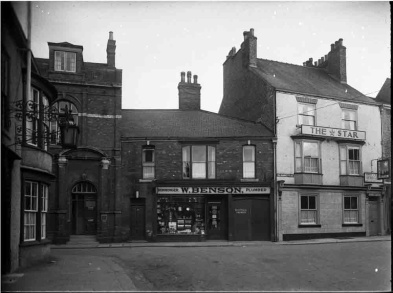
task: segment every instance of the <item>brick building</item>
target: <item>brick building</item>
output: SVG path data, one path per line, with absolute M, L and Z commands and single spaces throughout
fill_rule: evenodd
M 101 242 L 121 241 L 122 237 L 120 226 L 121 208 L 119 195 L 120 169 L 120 140 L 119 123 L 121 116 L 121 104 L 122 70 L 115 67 L 115 55 L 116 43 L 110 31 L 107 45 L 107 63 L 93 63 L 84 61 L 83 54 L 83 47 L 65 42 L 59 43 L 48 43 L 49 49 L 49 59 L 37 58 L 37 62 L 41 73 L 56 87 L 58 94 L 53 104 L 61 114 L 66 109 L 71 110 L 73 124 L 78 126 L 80 130 L 78 141 L 76 148 L 61 149 L 58 125 L 50 124 L 50 143 L 49 152 L 54 155 L 53 168 L 57 181 L 51 186 L 50 193 L 56 195 L 50 202 L 48 214 L 48 234 L 54 243 L 65 243 L 70 240 L 70 235 L 95 235 L 96 239 Z
M 179 110 L 122 110 L 122 120 L 121 124 L 122 190 L 123 205 L 131 209 L 125 209 L 123 216 L 123 226 L 130 226 L 130 240 L 146 239 L 156 241 L 200 241 L 206 239 L 250 240 L 272 240 L 274 223 L 273 190 L 272 186 L 273 174 L 273 133 L 261 124 L 228 117 L 205 111 L 200 109 L 200 86 L 197 82 L 197 75 L 191 83 L 191 73 L 187 72 L 187 82 L 183 71 L 178 87 L 179 91 Z
M 381 119 L 381 123 L 382 127 L 381 131 L 382 139 L 382 155 L 381 159 L 387 159 L 390 165 L 390 177 L 392 173 L 391 170 L 392 166 L 391 165 L 391 79 L 387 78 L 377 96 L 376 101 L 380 103 Z M 385 212 L 384 223 L 384 228 L 387 233 L 391 233 L 391 213 L 392 209 L 391 190 L 391 177 L 383 180 L 385 192 L 385 203 L 384 208 Z
M 375 100 L 364 95 L 347 84 L 346 63 L 346 49 L 341 38 L 331 45 L 331 51 L 314 63 L 312 57 L 301 66 L 297 65 L 257 58 L 257 40 L 252 29 L 243 33 L 244 40 L 239 51 L 231 49 L 223 65 L 224 79 L 224 95 L 219 114 L 259 122 L 272 130 L 277 137 L 276 151 L 277 213 L 276 240 L 283 240 L 346 236 L 377 235 L 385 233 L 383 226 L 384 211 L 383 206 L 384 194 L 380 183 L 365 182 L 365 174 L 376 173 L 376 160 L 381 157 L 381 124 L 379 106 Z
M 42 76 L 29 48 L 28 32 L 23 30 L 21 22 L 27 23 L 28 19 L 24 17 L 18 18 L 15 12 L 17 5 L 20 10 L 27 11 L 28 7 L 25 3 L 18 3 L 2 2 L 1 7 L 1 126 L 2 130 L 1 181 L 1 198 L 2 274 L 16 271 L 20 267 L 25 267 L 48 256 L 50 251 L 50 242 L 46 233 L 46 228 L 48 223 L 47 210 L 48 201 L 51 196 L 48 191 L 52 181 L 55 177 L 52 171 L 52 156 L 47 152 L 48 144 L 48 137 L 44 134 L 49 124 L 44 110 L 56 98 L 57 90 Z

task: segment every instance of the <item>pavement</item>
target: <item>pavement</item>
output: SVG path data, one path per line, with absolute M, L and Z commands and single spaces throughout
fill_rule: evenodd
M 391 241 L 391 235 L 387 235 L 385 236 L 353 237 L 329 238 L 304 240 L 282 241 L 278 242 L 262 241 L 214 241 L 190 242 L 152 242 L 142 241 L 118 243 L 113 243 L 99 244 L 101 243 L 75 244 L 51 245 L 51 249 L 72 249 L 109 248 L 132 247 L 221 247 L 230 246 L 241 247 L 248 246 L 275 245 L 292 245 L 317 244 L 332 243 L 355 242 L 385 241 Z
M 23 268 L 12 274 L 2 275 L 2 284 L 1 291 L 11 292 L 54 291 L 139 291 L 125 270 L 117 263 L 115 258 L 100 256 L 94 256 L 86 254 L 71 254 L 66 257 L 60 257 L 55 250 L 52 256 L 31 267 Z M 96 243 L 73 245 L 51 245 L 51 250 L 74 249 L 126 248 L 161 247 L 223 247 L 232 246 L 237 247 L 260 246 L 320 244 L 335 243 L 361 242 L 384 241 L 391 241 L 391 235 L 386 236 L 331 238 L 280 242 L 258 241 L 243 242 L 231 241 L 178 242 L 161 242 L 157 243 L 147 242 L 134 242 L 103 244 Z

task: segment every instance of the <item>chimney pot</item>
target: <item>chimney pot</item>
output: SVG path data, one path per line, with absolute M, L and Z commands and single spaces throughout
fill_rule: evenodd
M 318 59 L 318 66 L 322 65 L 321 64 L 321 59 Z
M 328 61 L 328 55 L 325 55 L 325 61 Z
M 316 60 L 314 63 L 314 66 L 317 66 L 318 64 Z
M 187 74 L 187 83 L 191 83 L 191 71 L 188 71 Z
M 181 72 L 181 82 L 183 82 L 184 84 L 185 80 L 185 72 Z
M 341 37 L 338 41 L 339 45 L 342 46 L 343 46 L 343 40 Z
M 306 62 L 303 62 L 303 66 L 306 66 Z
M 254 29 L 252 27 L 250 30 L 250 35 L 253 36 L 254 36 Z
M 309 58 L 309 63 L 310 61 L 312 65 L 313 59 L 313 58 Z
M 321 57 L 321 63 L 324 63 L 325 60 L 324 57 Z
M 193 76 L 194 80 L 194 84 L 195 84 L 199 83 L 197 82 L 198 76 L 196 75 Z
M 109 33 L 109 40 L 113 40 L 113 33 L 111 30 Z

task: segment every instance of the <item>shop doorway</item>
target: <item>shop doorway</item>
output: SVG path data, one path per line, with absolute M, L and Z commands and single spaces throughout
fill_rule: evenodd
M 71 234 L 78 235 L 95 235 L 97 227 L 97 197 L 96 188 L 89 182 L 81 182 L 74 186 L 72 190 L 71 213 L 71 223 L 72 229 Z
M 141 200 L 132 200 L 131 205 L 131 239 L 134 240 L 145 240 L 145 203 L 144 199 L 139 199 Z
M 270 240 L 270 206 L 268 198 L 244 199 L 234 199 L 233 203 L 234 209 L 234 240 L 237 241 Z
M 380 217 L 379 206 L 380 206 L 379 202 L 378 197 L 370 197 L 369 200 L 369 234 L 370 236 L 374 236 L 381 235 L 380 228 Z
M 226 213 L 226 209 L 225 205 L 221 199 L 216 201 L 208 201 L 207 206 L 207 239 L 212 240 L 219 240 L 226 239 L 226 230 L 227 226 Z

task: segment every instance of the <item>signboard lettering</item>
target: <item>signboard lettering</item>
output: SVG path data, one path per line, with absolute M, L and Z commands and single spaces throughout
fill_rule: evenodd
M 356 140 L 365 140 L 366 138 L 366 132 L 362 131 L 349 130 L 345 129 L 341 129 L 326 127 L 314 126 L 306 125 L 302 125 L 301 129 L 301 133 L 303 134 L 307 134 L 315 136 L 326 137 L 340 139 L 340 138 Z
M 364 182 L 367 183 L 383 183 L 383 180 L 378 179 L 377 173 L 375 173 L 365 172 L 364 175 Z
M 159 194 L 270 194 L 270 187 L 156 187 L 156 193 Z

